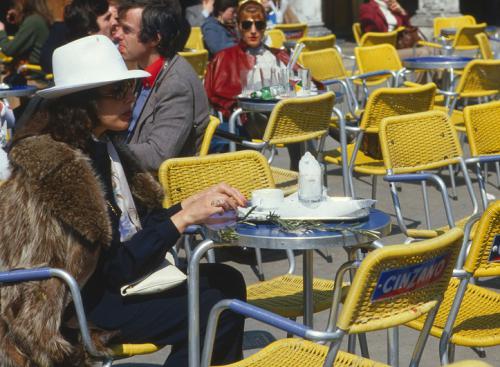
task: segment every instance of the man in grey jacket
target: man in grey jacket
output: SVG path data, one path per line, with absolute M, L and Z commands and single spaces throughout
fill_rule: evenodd
M 176 53 L 182 48 L 189 30 L 186 20 L 182 17 L 175 1 L 171 3 L 163 1 L 139 0 L 125 0 L 120 3 L 119 12 L 119 26 L 115 36 L 119 44 L 119 50 L 126 62 L 136 62 L 139 67 L 149 72 L 152 76 L 145 79 L 138 88 L 137 98 L 133 110 L 127 138 L 128 145 L 146 169 L 157 170 L 164 160 L 174 157 L 195 155 L 199 149 L 203 135 L 209 120 L 208 101 L 203 87 L 197 75 L 189 63 Z

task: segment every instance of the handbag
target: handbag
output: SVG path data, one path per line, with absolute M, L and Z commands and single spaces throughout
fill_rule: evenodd
M 184 282 L 188 277 L 174 265 L 174 260 L 171 253 L 167 252 L 164 260 L 153 272 L 129 284 L 122 286 L 120 290 L 122 296 L 146 295 L 163 292 Z
M 412 48 L 417 45 L 418 41 L 422 40 L 420 33 L 419 28 L 414 26 L 406 26 L 403 30 L 399 31 L 397 37 L 396 48 L 399 49 Z
M 360 147 L 359 149 L 367 156 L 371 157 L 371 158 L 379 160 L 383 159 L 382 154 L 379 138 L 378 134 L 372 133 L 365 133 L 363 136 Z

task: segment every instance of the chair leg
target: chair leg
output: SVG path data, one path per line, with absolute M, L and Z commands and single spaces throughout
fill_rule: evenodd
M 455 352 L 455 344 L 452 344 L 450 343 L 448 351 L 448 357 L 449 363 L 453 363 L 454 362 Z
M 425 217 L 427 229 L 431 229 L 431 224 L 430 213 L 428 195 L 426 182 L 425 181 L 421 181 L 422 192 L 423 196 L 424 205 Z
M 256 247 L 255 251 L 257 266 L 258 277 L 260 281 L 264 281 L 265 279 L 265 278 L 263 270 L 262 256 L 261 249 L 257 248 Z
M 113 359 L 112 358 L 109 358 L 105 359 L 102 363 L 102 367 L 111 367 L 113 362 Z
M 360 350 L 362 357 L 370 359 L 369 353 L 367 340 L 366 335 L 367 334 L 361 333 L 357 335 L 359 336 L 358 337 L 360 345 Z
M 455 200 L 459 199 L 458 198 L 456 190 L 455 175 L 453 165 L 449 165 L 449 172 L 451 184 L 452 190 L 452 198 Z
M 356 335 L 354 334 L 349 334 L 348 337 L 348 352 L 352 354 L 355 354 L 356 346 Z
M 387 329 L 387 360 L 389 365 L 393 367 L 399 367 L 399 330 L 397 326 L 392 328 Z
M 213 249 L 211 249 L 207 251 L 207 259 L 208 263 L 214 263 L 216 262 L 215 257 L 215 250 Z
M 372 188 L 371 197 L 374 201 L 376 199 L 377 181 L 377 175 L 372 175 Z
M 497 189 L 500 189 L 500 162 L 495 162 L 497 177 Z

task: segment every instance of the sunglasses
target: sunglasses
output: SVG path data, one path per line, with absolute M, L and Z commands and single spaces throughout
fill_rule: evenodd
M 135 80 L 127 80 L 112 84 L 106 92 L 100 94 L 100 97 L 107 98 L 111 98 L 117 100 L 124 100 L 135 87 Z
M 251 29 L 253 24 L 255 27 L 258 31 L 262 31 L 266 29 L 266 21 L 262 20 L 255 21 L 251 20 L 245 20 L 241 22 L 241 26 L 243 30 L 247 31 Z

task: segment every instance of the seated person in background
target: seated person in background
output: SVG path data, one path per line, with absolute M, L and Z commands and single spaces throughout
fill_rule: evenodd
M 201 3 L 194 5 L 186 7 L 185 14 L 186 18 L 192 27 L 201 27 L 206 18 L 208 18 L 213 11 L 214 5 L 214 0 L 202 0 Z
M 107 0 L 74 0 L 64 8 L 64 21 L 54 23 L 50 30 L 49 36 L 42 49 L 41 62 L 42 69 L 48 73 L 52 73 L 52 55 L 54 50 L 66 43 L 93 34 L 101 34 L 111 38 L 112 27 L 116 27 L 117 23 L 115 7 L 109 4 Z
M 385 32 L 392 31 L 401 26 L 409 26 L 409 17 L 407 13 L 396 0 L 365 0 L 365 2 L 360 5 L 359 12 L 359 19 L 363 33 L 370 32 Z
M 109 0 L 74 0 L 65 7 L 64 15 L 64 19 L 67 29 L 67 37 L 68 41 L 72 41 L 82 37 L 94 34 L 102 34 L 111 39 L 111 31 L 117 24 L 116 11 L 115 6 L 110 5 Z
M 188 322 L 187 289 L 184 283 L 166 291 L 145 296 L 121 297 L 120 288 L 155 270 L 188 225 L 205 222 L 210 216 L 247 203 L 242 193 L 223 183 L 197 194 L 166 210 L 161 207 L 163 191 L 151 175 L 144 170 L 127 147 L 112 141 L 107 133 L 127 129 L 133 98 L 133 80 L 149 75 L 146 71 L 128 70 L 115 46 L 108 38 L 101 35 L 82 38 L 57 49 L 54 54 L 55 87 L 38 92 L 49 101 L 46 109 L 27 124 L 24 129 L 16 134 L 9 156 L 12 164 L 12 176 L 0 186 L 0 263 L 3 269 L 45 266 L 63 268 L 75 278 L 82 290 L 82 297 L 87 318 L 94 331 L 94 340 L 113 343 L 154 343 L 173 346 L 164 366 L 175 367 L 188 365 Z M 42 282 L 29 282 L 0 288 L 0 353 L 2 366 L 86 366 L 81 341 L 73 339 L 64 322 L 74 315 L 68 288 L 56 279 Z M 204 335 L 209 311 L 220 299 L 231 298 L 246 300 L 246 289 L 242 274 L 225 264 L 202 264 L 200 268 L 200 333 Z M 244 318 L 228 312 L 222 316 L 212 363 L 216 365 L 232 363 L 241 358 Z M 66 62 L 81 70 L 80 74 L 67 76 Z M 105 66 L 99 60 L 109 60 Z
M 213 7 L 213 14 L 205 20 L 201 28 L 205 45 L 211 56 L 212 56 L 222 50 L 237 44 L 237 35 L 235 27 L 235 12 L 238 6 L 238 0 L 215 0 Z
M 217 111 L 221 112 L 225 118 L 229 117 L 236 104 L 236 98 L 242 91 L 247 78 L 247 74 L 255 67 L 267 68 L 271 65 L 275 66 L 286 65 L 289 58 L 287 53 L 283 50 L 269 48 L 263 42 L 266 25 L 266 14 L 263 6 L 256 1 L 251 0 L 244 3 L 238 8 L 237 17 L 237 23 L 240 34 L 240 39 L 239 43 L 218 53 L 208 65 L 205 80 L 205 89 L 212 107 Z
M 0 51 L 6 55 L 12 57 L 17 60 L 26 60 L 31 63 L 38 64 L 40 60 L 40 55 L 41 49 L 47 38 L 49 33 L 49 27 L 52 22 L 52 16 L 48 8 L 45 0 L 18 0 L 14 2 L 14 7 L 7 12 L 7 20 L 11 23 L 19 25 L 19 29 L 14 36 L 14 39 L 9 40 L 6 32 L 4 23 L 0 22 Z
M 208 65 L 205 80 L 205 88 L 212 107 L 227 119 L 235 107 L 237 102 L 236 98 L 247 84 L 248 74 L 253 68 L 262 69 L 264 78 L 270 78 L 271 68 L 285 66 L 289 59 L 288 54 L 283 50 L 270 48 L 263 43 L 266 26 L 266 13 L 263 5 L 256 1 L 251 0 L 242 4 L 237 10 L 237 23 L 241 38 L 239 43 L 218 53 Z M 260 114 L 251 114 L 244 125 L 244 132 L 251 138 L 262 138 L 267 122 L 267 117 Z M 288 147 L 291 160 L 291 169 L 297 170 L 300 157 L 300 151 L 297 145 L 291 143 Z
M 134 107 L 127 139 L 128 147 L 135 154 L 146 169 L 156 171 L 162 162 L 169 158 L 183 156 L 194 156 L 199 149 L 207 125 L 209 121 L 208 101 L 202 84 L 194 70 L 186 60 L 176 53 L 184 48 L 185 40 L 184 34 L 188 34 L 189 25 L 178 10 L 170 4 L 145 0 L 123 0 L 119 7 L 119 25 L 115 36 L 119 44 L 119 50 L 126 62 L 136 62 L 139 67 L 149 72 L 151 76 L 142 81 Z

